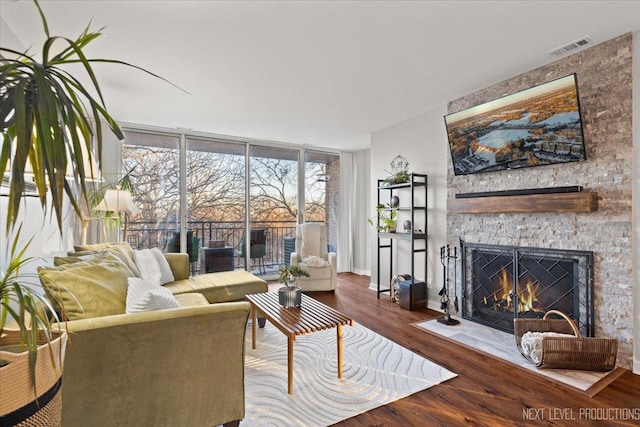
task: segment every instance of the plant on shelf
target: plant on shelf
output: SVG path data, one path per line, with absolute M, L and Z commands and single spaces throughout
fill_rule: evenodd
M 279 282 L 287 285 L 292 287 L 298 277 L 310 277 L 310 274 L 304 269 L 296 265 L 289 265 L 279 269 Z
M 141 68 L 121 61 L 109 59 L 88 59 L 82 50 L 102 33 L 90 31 L 88 26 L 76 39 L 50 35 L 47 21 L 38 1 L 34 0 L 46 37 L 39 59 L 29 52 L 21 52 L 0 46 L 0 131 L 2 142 L 0 153 L 0 171 L 9 171 L 6 218 L 6 235 L 13 236 L 11 250 L 3 251 L 10 259 L 2 259 L 5 271 L 0 273 L 0 347 L 6 343 L 21 350 L 19 355 L 29 363 L 18 362 L 9 352 L 0 354 L 3 383 L 9 396 L 33 396 L 36 403 L 13 400 L 0 399 L 0 420 L 7 414 L 19 414 L 20 418 L 13 418 L 9 425 L 33 422 L 35 417 L 41 422 L 43 414 L 53 415 L 52 426 L 61 424 L 60 407 L 52 408 L 41 399 L 47 391 L 58 397 L 61 373 L 55 380 L 57 389 L 41 388 L 41 379 L 49 375 L 40 368 L 47 364 L 49 371 L 61 367 L 66 333 L 55 334 L 61 326 L 54 310 L 21 269 L 31 260 L 24 255 L 30 243 L 20 246 L 19 214 L 25 191 L 25 172 L 32 175 L 42 211 L 55 215 L 60 236 L 63 230 L 62 219 L 68 202 L 79 218 L 83 210 L 90 211 L 89 192 L 86 183 L 99 173 L 100 157 L 103 138 L 102 122 L 121 140 L 125 139 L 122 131 L 106 109 L 91 63 L 107 63 L 125 65 L 163 79 Z M 69 71 L 67 67 L 84 73 L 90 84 L 83 85 L 80 78 Z M 18 331 L 14 340 L 9 333 L 7 325 Z M 50 399 L 51 405 L 61 405 L 61 398 Z M 59 351 L 53 350 L 59 340 L 63 343 Z M 31 412 L 23 410 L 31 405 L 35 408 Z M 19 378 L 19 382 L 11 382 L 11 378 Z M 22 366 L 27 366 L 27 371 L 23 373 Z
M 392 171 L 391 175 L 384 179 L 383 184 L 385 186 L 389 186 L 407 183 L 410 181 L 410 173 L 408 172 L 408 168 L 409 162 L 403 157 L 399 155 L 392 160 L 391 165 Z
M 395 233 L 396 229 L 397 221 L 397 211 L 388 204 L 379 204 L 376 206 L 377 218 L 371 218 L 367 221 L 379 232 Z

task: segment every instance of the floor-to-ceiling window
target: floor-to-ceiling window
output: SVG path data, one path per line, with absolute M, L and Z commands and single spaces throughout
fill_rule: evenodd
M 157 132 L 133 129 L 125 131 L 127 140 L 122 149 L 123 174 L 128 172 L 133 188 L 133 198 L 140 212 L 129 217 L 127 240 L 135 249 L 158 247 L 165 251 L 189 251 L 194 275 L 201 270 L 204 252 L 209 250 L 208 246 L 223 247 L 220 251 L 232 255 L 231 268 L 246 268 L 256 274 L 271 276 L 276 274 L 279 268 L 287 263 L 297 223 L 304 221 L 327 222 L 329 248 L 335 251 L 337 244 L 337 204 L 339 200 L 339 155 L 320 151 L 225 140 L 187 134 L 179 131 Z M 185 234 L 186 248 L 180 245 L 182 230 Z
M 166 252 L 174 242 L 173 238 L 180 229 L 179 155 L 179 136 L 166 134 L 126 131 L 126 142 L 122 148 L 123 176 L 130 180 L 134 202 L 140 211 L 129 215 L 128 219 L 126 240 L 136 249 L 159 247 Z M 123 179 L 121 177 L 107 177 L 106 179 L 112 182 Z
M 241 144 L 188 136 L 186 140 L 186 204 L 187 228 L 192 235 L 194 245 L 210 249 L 213 253 L 209 255 L 209 262 L 216 262 L 218 266 L 209 267 L 210 271 L 220 268 L 234 268 L 242 264 L 242 248 L 241 244 L 245 226 L 245 145 Z M 204 251 L 200 260 L 200 254 L 194 250 L 192 256 L 192 262 L 200 263 L 207 262 L 207 256 Z M 226 261 L 221 261 L 219 257 L 225 257 Z
M 250 150 L 250 225 L 253 242 L 252 246 L 251 261 L 254 266 L 258 263 L 262 274 L 275 273 L 284 264 L 285 258 L 284 252 L 285 238 L 291 238 L 295 236 L 295 229 L 298 213 L 298 186 L 299 150 L 295 149 L 270 147 L 251 145 Z M 254 240 L 264 241 L 264 245 L 260 242 Z

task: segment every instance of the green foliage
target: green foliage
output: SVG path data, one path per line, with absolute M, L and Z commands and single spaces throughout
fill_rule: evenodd
M 383 184 L 383 185 L 387 186 L 406 183 L 410 181 L 410 176 L 409 172 L 405 170 L 401 170 L 390 176 L 384 179 Z
M 308 272 L 302 268 L 296 265 L 291 265 L 280 268 L 279 273 L 279 283 L 286 283 L 295 281 L 296 278 L 304 276 L 305 277 L 310 277 Z
M 40 63 L 28 52 L 23 53 L 0 46 L 0 132 L 2 136 L 2 148 L 0 152 L 0 171 L 5 171 L 10 162 L 11 170 L 7 216 L 7 231 L 13 226 L 17 219 L 25 186 L 24 176 L 28 161 L 32 168 L 33 177 L 42 208 L 47 211 L 47 194 L 50 189 L 52 209 L 55 213 L 59 230 L 62 231 L 63 199 L 65 195 L 78 215 L 81 216 L 80 201 L 88 207 L 88 193 L 84 181 L 96 175 L 91 162 L 96 152 L 100 164 L 103 139 L 100 123 L 105 122 L 111 130 L 120 140 L 125 139 L 122 131 L 106 109 L 102 93 L 91 64 L 96 63 L 120 64 L 135 68 L 157 77 L 144 69 L 121 61 L 108 59 L 88 59 L 82 51 L 86 46 L 101 35 L 101 31 L 89 31 L 89 26 L 74 40 L 64 37 L 50 35 L 46 18 L 37 0 L 33 0 L 41 16 L 46 39 L 42 47 Z M 85 88 L 78 79 L 63 68 L 77 63 L 92 83 Z M 64 177 L 69 171 L 79 190 L 80 196 Z M 59 52 L 54 54 L 50 51 L 55 42 L 66 46 Z
M 9 188 L 6 231 L 15 233 L 6 271 L 0 273 L 0 333 L 10 317 L 16 324 L 11 326 L 20 330 L 22 344 L 28 351 L 33 375 L 37 354 L 38 339 L 42 334 L 48 344 L 52 338 L 52 322 L 59 321 L 49 302 L 32 290 L 38 284 L 31 284 L 19 270 L 31 260 L 23 257 L 29 244 L 18 250 L 19 230 L 15 230 L 25 186 L 25 173 L 29 162 L 42 209 L 46 214 L 48 203 L 47 196 L 50 192 L 50 203 L 57 220 L 58 230 L 62 234 L 63 201 L 66 196 L 78 216 L 82 217 L 81 201 L 90 213 L 90 197 L 85 182 L 99 173 L 93 169 L 94 153 L 98 153 L 98 165 L 103 141 L 101 122 L 105 123 L 120 140 L 125 139 L 122 131 L 106 109 L 102 93 L 91 65 L 95 63 L 120 64 L 140 70 L 155 77 L 162 78 L 141 68 L 121 61 L 108 59 L 88 59 L 82 49 L 101 35 L 101 31 L 89 31 L 89 26 L 74 40 L 64 37 L 50 35 L 47 20 L 37 0 L 34 0 L 46 37 L 38 61 L 28 52 L 20 52 L 0 46 L 0 133 L 2 141 L 0 152 L 0 171 L 4 172 L 10 165 L 11 173 Z M 84 87 L 78 78 L 64 69 L 69 66 L 78 66 L 91 83 Z M 51 51 L 54 45 L 63 47 L 56 53 Z M 67 179 L 67 173 L 73 179 L 74 187 Z
M 52 339 L 52 322 L 60 322 L 56 312 L 48 301 L 33 290 L 38 286 L 35 282 L 38 276 L 32 277 L 21 273 L 21 269 L 34 259 L 24 257 L 31 240 L 21 249 L 17 249 L 20 233 L 20 227 L 16 232 L 9 253 L 9 260 L 5 271 L 0 271 L 0 336 L 7 325 L 8 319 L 12 320 L 11 329 L 19 329 L 22 344 L 29 353 L 30 372 L 35 391 L 35 382 L 34 373 L 40 333 L 44 333 L 44 339 L 48 344 Z
M 380 204 L 376 206 L 377 218 L 371 218 L 367 220 L 372 226 L 376 228 L 378 232 L 387 232 L 391 230 L 395 230 L 397 214 L 397 210 L 393 209 L 389 204 Z

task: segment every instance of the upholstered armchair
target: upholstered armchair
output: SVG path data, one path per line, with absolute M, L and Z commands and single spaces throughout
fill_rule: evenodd
M 300 277 L 296 280 L 296 284 L 304 291 L 333 291 L 336 289 L 337 279 L 336 252 L 328 252 L 327 245 L 327 232 L 325 224 L 315 223 L 306 223 L 297 226 L 296 231 L 296 236 L 295 251 L 291 255 L 291 265 L 297 265 L 305 269 L 310 275 L 310 277 Z

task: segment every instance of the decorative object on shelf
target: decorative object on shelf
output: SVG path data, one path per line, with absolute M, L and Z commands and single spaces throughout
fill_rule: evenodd
M 390 176 L 385 179 L 383 183 L 386 186 L 408 183 L 410 179 L 410 175 L 408 171 L 408 167 L 409 163 L 403 156 L 397 155 L 391 162 L 391 167 L 392 171 Z
M 375 223 L 373 219 L 368 219 L 368 222 L 380 232 L 395 233 L 397 224 L 396 220 L 397 216 L 397 211 L 392 209 L 391 204 L 380 204 L 376 206 L 377 218 L 377 223 Z
M 406 274 L 399 274 L 392 277 L 390 285 L 391 292 L 390 290 L 391 301 L 399 304 L 400 302 L 398 284 L 401 281 L 410 280 L 412 275 Z
M 279 271 L 279 282 L 286 285 L 278 289 L 279 304 L 286 308 L 299 308 L 301 303 L 301 288 L 295 285 L 296 278 L 303 276 L 306 277 L 311 277 L 307 271 L 296 265 L 290 265 L 281 268 Z
M 405 233 L 411 233 L 412 229 L 412 224 L 410 220 L 405 220 L 403 225 L 403 229 Z
M 457 254 L 457 247 L 453 247 L 453 256 L 449 244 L 440 248 L 440 259 L 443 266 L 443 273 L 444 283 L 442 288 L 439 292 L 441 305 L 440 309 L 444 310 L 445 315 L 441 318 L 437 319 L 437 321 L 446 325 L 459 325 L 459 321 L 451 317 L 450 285 L 451 263 L 453 260 L 453 279 L 454 297 L 453 306 L 455 313 L 459 313 L 459 305 L 457 293 L 457 270 L 456 266 L 458 257 Z
M 390 204 L 389 204 L 391 208 L 398 208 L 400 203 L 400 200 L 398 196 L 397 195 L 393 195 L 390 200 Z

